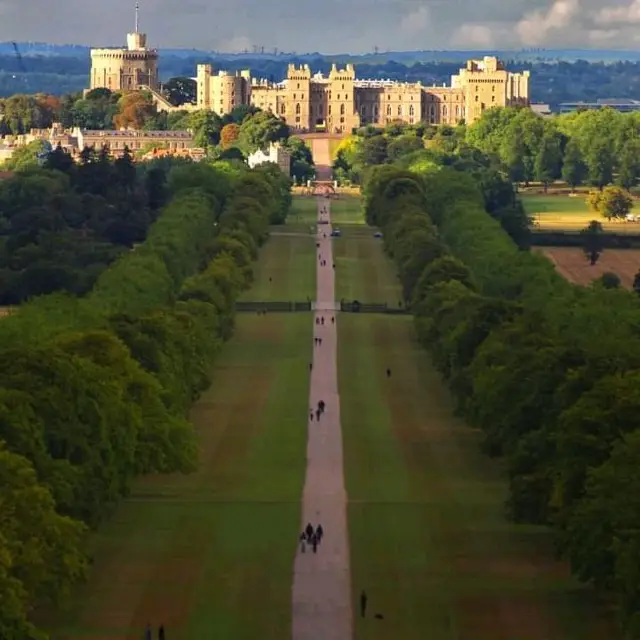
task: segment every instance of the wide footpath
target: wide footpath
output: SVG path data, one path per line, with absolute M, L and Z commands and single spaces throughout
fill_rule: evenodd
M 292 640 L 344 640 L 352 637 L 352 621 L 350 597 L 350 571 L 346 508 L 347 500 L 343 476 L 343 459 L 337 369 L 337 338 L 334 272 L 330 217 L 330 200 L 321 197 L 317 202 L 318 222 L 317 247 L 317 290 L 314 319 L 314 347 L 309 398 L 310 412 L 308 423 L 307 465 L 303 499 L 303 514 L 300 531 L 310 522 L 314 527 L 321 523 L 324 531 L 324 537 L 317 553 L 299 551 L 295 561 L 292 597 Z M 325 402 L 325 409 L 319 420 L 314 413 L 320 401 Z

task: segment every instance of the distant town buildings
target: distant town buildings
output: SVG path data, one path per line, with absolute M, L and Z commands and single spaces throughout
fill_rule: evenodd
M 268 149 L 264 150 L 258 150 L 247 157 L 247 164 L 252 168 L 261 164 L 268 163 L 275 163 L 286 175 L 290 175 L 291 163 L 291 154 L 278 143 L 271 143 Z
M 558 113 L 570 113 L 578 111 L 608 108 L 624 113 L 640 111 L 640 101 L 629 99 L 618 99 L 608 98 L 606 99 L 599 99 L 593 102 L 569 102 L 561 103 L 558 108 Z
M 406 83 L 388 80 L 357 80 L 353 64 L 340 69 L 334 64 L 328 76 L 312 73 L 309 65 L 289 65 L 286 79 L 278 83 L 252 77 L 249 70 L 232 73 L 224 71 L 215 73 L 211 65 L 206 64 L 197 66 L 197 108 L 213 110 L 220 115 L 230 113 L 236 106 L 252 105 L 281 116 L 295 132 L 317 132 L 344 133 L 360 126 L 369 124 L 380 126 L 399 121 L 411 124 L 422 122 L 454 125 L 462 121 L 471 123 L 479 119 L 485 109 L 498 106 L 529 106 L 529 72 L 514 73 L 506 70 L 503 62 L 494 57 L 487 56 L 480 60 L 472 60 L 452 78 L 451 87 L 427 87 L 417 83 Z

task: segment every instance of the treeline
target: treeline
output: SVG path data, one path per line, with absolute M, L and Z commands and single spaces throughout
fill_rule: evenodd
M 509 478 L 508 515 L 515 521 L 552 526 L 558 548 L 578 578 L 616 596 L 621 622 L 630 637 L 640 637 L 640 429 L 640 342 L 636 328 L 640 320 L 640 304 L 635 294 L 598 285 L 586 288 L 567 283 L 544 257 L 519 249 L 485 208 L 486 186 L 461 166 L 432 166 L 416 173 L 394 165 L 371 168 L 364 189 L 367 221 L 383 230 L 385 247 L 395 263 L 414 317 L 418 337 L 449 385 L 459 411 L 470 424 L 483 430 L 485 452 L 503 458 Z
M 277 168 L 266 166 L 253 170 L 237 167 L 188 164 L 172 168 L 167 179 L 173 198 L 161 211 L 144 242 L 121 257 L 102 273 L 91 293 L 82 299 L 59 293 L 34 300 L 0 323 L 0 477 L 3 487 L 0 498 L 0 638 L 38 640 L 48 636 L 32 622 L 35 607 L 56 605 L 84 577 L 88 562 L 85 544 L 86 533 L 109 515 L 121 497 L 126 496 L 136 475 L 150 473 L 191 472 L 197 464 L 197 448 L 193 430 L 186 417 L 189 406 L 208 385 L 211 362 L 221 345 L 232 334 L 235 298 L 251 281 L 251 264 L 271 222 L 282 221 L 290 205 L 290 182 Z
M 144 240 L 148 229 L 168 196 L 165 170 L 160 166 L 146 166 L 137 170 L 128 152 L 114 162 L 103 150 L 84 149 L 77 164 L 59 147 L 42 160 L 42 166 L 33 166 L 0 183 L 0 305 L 14 305 L 35 296 L 61 291 L 82 295 L 89 291 L 102 271 L 118 256 Z

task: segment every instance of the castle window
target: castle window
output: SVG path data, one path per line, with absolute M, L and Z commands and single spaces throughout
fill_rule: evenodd
M 340 109 L 340 115 L 344 115 L 345 113 L 345 105 L 343 104 L 341 104 Z
M 492 102 L 496 103 L 495 102 L 495 96 L 492 96 Z
M 281 110 L 280 108 L 281 114 L 285 114 L 285 105 L 283 102 L 281 105 Z
M 388 105 L 387 108 L 387 116 L 391 116 L 392 112 L 392 110 L 391 105 Z
M 477 94 L 475 97 L 475 101 L 477 102 L 479 101 L 479 97 Z
M 492 85 L 492 91 L 495 92 L 495 85 Z
M 300 89 L 300 83 L 297 84 L 297 89 Z
M 345 89 L 345 85 L 343 83 L 341 88 L 342 88 L 343 91 Z
M 293 96 L 293 100 L 296 100 L 297 96 L 294 92 Z
M 412 105 L 410 105 L 409 110 L 409 116 L 413 116 L 415 115 L 414 110 L 414 106 Z
M 344 123 L 345 119 L 346 118 L 342 117 L 340 119 L 340 123 Z
M 299 103 L 297 105 L 296 103 L 296 108 L 295 112 L 297 116 L 298 115 L 301 113 L 301 107 Z
M 330 104 L 328 107 L 328 113 L 330 116 L 332 112 L 332 108 Z
M 402 116 L 402 107 L 400 104 L 398 107 L 398 116 Z

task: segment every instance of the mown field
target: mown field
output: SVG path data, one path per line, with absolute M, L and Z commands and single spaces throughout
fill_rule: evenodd
M 368 592 L 370 616 L 362 620 L 355 611 L 356 640 L 424 640 L 608 640 L 618 637 L 591 590 L 576 584 L 565 565 L 556 561 L 550 534 L 545 528 L 513 525 L 504 518 L 505 481 L 498 462 L 480 454 L 480 434 L 456 418 L 450 397 L 425 353 L 415 342 L 411 318 L 403 316 L 341 314 L 339 318 L 339 375 L 350 537 L 353 602 L 363 588 Z M 378 239 L 354 233 L 335 242 L 338 256 L 338 288 L 362 300 L 398 296 L 396 278 Z M 393 371 L 390 379 L 386 376 L 387 366 Z M 372 618 L 375 613 L 383 614 L 383 619 Z
M 545 255 L 555 266 L 558 271 L 568 280 L 580 285 L 586 285 L 599 278 L 606 272 L 612 272 L 619 275 L 623 287 L 631 288 L 636 274 L 640 269 L 640 250 L 630 249 L 605 249 L 595 265 L 591 265 L 580 248 L 560 247 L 539 247 L 534 249 Z
M 521 194 L 521 198 L 526 211 L 533 219 L 534 229 L 554 231 L 578 231 L 586 227 L 591 220 L 596 219 L 601 222 L 606 231 L 621 233 L 640 233 L 640 223 L 620 221 L 609 222 L 589 210 L 584 194 L 573 197 L 566 195 Z M 637 201 L 632 211 L 636 215 L 640 214 L 640 206 Z
M 305 468 L 306 422 L 312 326 L 309 314 L 267 315 L 240 314 L 236 332 L 214 365 L 212 385 L 190 412 L 201 446 L 199 470 L 190 476 L 146 477 L 93 539 L 94 562 L 88 583 L 78 590 L 66 612 L 57 616 L 52 640 L 140 640 L 147 622 L 166 625 L 167 639 L 202 640 L 206 638 L 261 639 L 281 640 L 290 636 L 291 574 L 300 516 L 300 499 Z M 307 262 L 296 258 L 297 249 L 283 255 L 269 244 L 263 251 L 256 273 L 279 273 L 285 269 L 309 270 Z M 290 297 L 298 284 L 282 290 Z M 312 278 L 303 272 L 299 278 Z

